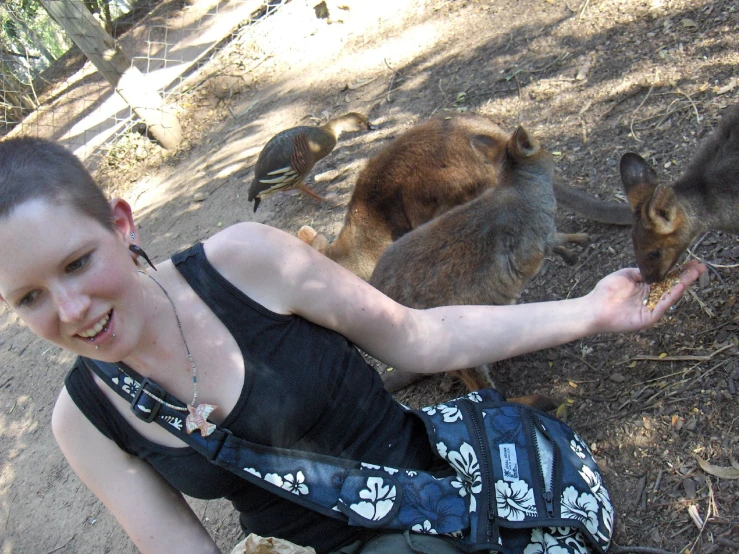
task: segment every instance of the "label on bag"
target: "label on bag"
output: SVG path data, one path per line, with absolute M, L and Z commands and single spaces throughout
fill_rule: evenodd
M 500 444 L 499 449 L 500 459 L 503 472 L 503 479 L 506 481 L 519 481 L 519 473 L 516 450 L 515 444 Z

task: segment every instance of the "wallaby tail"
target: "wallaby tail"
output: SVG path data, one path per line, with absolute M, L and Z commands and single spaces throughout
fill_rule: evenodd
M 625 226 L 631 226 L 633 222 L 633 215 L 630 207 L 627 203 L 608 202 L 596 199 L 588 194 L 565 184 L 555 179 L 554 184 L 554 191 L 558 206 L 571 210 L 584 217 L 602 223 Z

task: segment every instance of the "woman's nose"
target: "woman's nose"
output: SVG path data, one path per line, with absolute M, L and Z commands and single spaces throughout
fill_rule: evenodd
M 90 304 L 90 300 L 89 296 L 80 293 L 72 287 L 61 287 L 55 293 L 55 297 L 60 320 L 69 323 L 76 323 L 84 319 Z

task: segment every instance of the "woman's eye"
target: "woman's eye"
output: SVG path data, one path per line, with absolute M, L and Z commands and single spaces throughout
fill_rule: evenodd
M 83 268 L 88 264 L 91 254 L 86 254 L 73 261 L 65 267 L 65 271 L 68 273 L 72 273 L 79 270 Z
M 39 295 L 39 291 L 32 291 L 27 294 L 20 299 L 17 303 L 17 307 L 29 307 L 33 305 Z

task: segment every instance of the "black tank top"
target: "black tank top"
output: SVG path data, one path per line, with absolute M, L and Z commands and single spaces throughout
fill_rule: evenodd
M 246 375 L 240 398 L 221 426 L 252 442 L 325 454 L 382 465 L 422 469 L 429 469 L 435 461 L 424 427 L 414 415 L 408 413 L 386 392 L 376 371 L 368 365 L 354 345 L 341 335 L 299 317 L 276 314 L 250 299 L 219 274 L 206 258 L 202 243 L 196 245 L 172 257 L 176 267 L 194 290 L 220 319 L 238 343 L 245 361 Z M 243 531 L 283 538 L 304 546 L 311 546 L 319 552 L 329 552 L 355 540 L 367 538 L 367 532 L 311 511 L 275 496 L 212 464 L 188 447 L 165 447 L 147 440 L 137 434 L 111 405 L 82 365 L 77 362 L 65 379 L 66 387 L 75 403 L 96 428 L 125 451 L 145 460 L 175 488 L 189 496 L 204 499 L 228 498 L 239 513 Z

